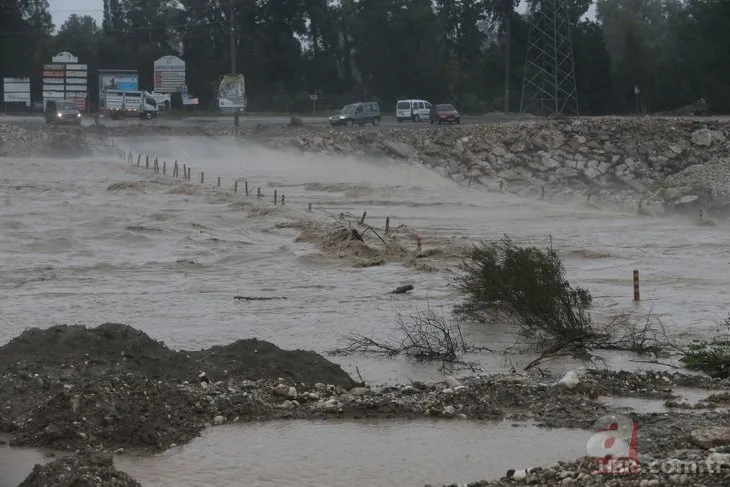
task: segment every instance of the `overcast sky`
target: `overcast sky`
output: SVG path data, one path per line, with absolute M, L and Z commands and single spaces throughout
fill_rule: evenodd
M 87 15 L 91 16 L 96 19 L 98 25 L 101 25 L 103 10 L 103 0 L 49 0 L 50 10 L 54 23 L 58 29 L 71 14 L 75 13 L 80 16 Z M 595 13 L 595 6 L 591 6 L 587 14 L 588 17 L 594 17 Z M 520 10 L 524 9 L 523 5 Z

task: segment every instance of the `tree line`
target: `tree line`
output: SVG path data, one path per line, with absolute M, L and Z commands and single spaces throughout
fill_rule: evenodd
M 45 0 L 0 0 L 0 76 L 5 77 L 30 76 L 39 87 L 41 66 L 59 51 L 69 51 L 89 66 L 89 95 L 95 101 L 97 86 L 94 74 L 97 69 L 137 69 L 141 87 L 152 89 L 153 61 L 164 55 L 177 55 L 186 60 L 188 91 L 198 97 L 203 107 L 214 103 L 220 76 L 231 72 L 232 43 L 237 71 L 245 75 L 250 111 L 306 111 L 311 109 L 310 93 L 319 95 L 319 106 L 331 108 L 356 100 L 377 99 L 387 111 L 398 98 L 424 98 L 436 102 L 453 102 L 465 112 L 519 110 L 531 15 L 545 0 L 493 0 L 127 0 L 104 0 L 101 26 L 90 16 L 71 15 L 56 31 Z M 580 109 L 582 114 L 619 114 L 637 111 L 634 87 L 640 87 L 640 111 L 649 112 L 669 111 L 704 98 L 713 113 L 730 113 L 730 0 L 596 0 L 594 19 L 585 16 L 594 1 L 567 0 Z M 505 83 L 511 96 L 505 104 Z

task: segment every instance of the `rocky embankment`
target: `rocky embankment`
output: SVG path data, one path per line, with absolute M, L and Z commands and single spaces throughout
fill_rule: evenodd
M 545 120 L 496 124 L 426 128 L 418 131 L 411 128 L 337 130 L 312 126 L 282 130 L 260 128 L 247 135 L 274 147 L 318 152 L 393 158 L 421 163 L 463 184 L 485 186 L 490 189 L 533 194 L 546 199 L 577 196 L 621 202 L 632 201 L 635 208 L 643 198 L 642 208 L 659 213 L 665 209 L 687 209 L 702 206 L 710 210 L 730 207 L 730 121 L 693 118 L 587 118 Z
M 37 129 L 26 129 L 10 124 L 0 124 L 0 156 L 19 157 L 75 157 L 93 154 L 93 143 L 82 128 L 75 127 L 45 127 Z
M 157 452 L 192 440 L 208 425 L 277 419 L 430 417 L 457 420 L 493 419 L 534 420 L 543 426 L 591 428 L 598 417 L 611 411 L 601 397 L 655 398 L 666 402 L 672 413 L 630 415 L 641 425 L 640 450 L 642 454 L 664 456 L 679 449 L 702 454 L 715 447 L 730 443 L 730 417 L 725 410 L 730 405 L 729 382 L 679 374 L 590 371 L 577 380 L 559 381 L 560 377 L 525 374 L 440 378 L 432 381 L 378 386 L 357 383 L 339 367 L 313 352 L 282 350 L 269 343 L 253 339 L 197 351 L 174 351 L 129 326 L 109 323 L 95 328 L 64 326 L 28 330 L 0 348 L 0 432 L 10 435 L 10 445 L 43 447 L 75 452 Z M 72 485 L 47 481 L 47 476 L 63 471 L 68 462 L 81 462 L 89 472 L 99 471 L 118 482 L 104 485 L 131 485 L 95 457 L 72 457 L 35 470 L 24 485 Z M 676 388 L 689 386 L 706 389 L 709 396 L 695 405 L 681 404 Z

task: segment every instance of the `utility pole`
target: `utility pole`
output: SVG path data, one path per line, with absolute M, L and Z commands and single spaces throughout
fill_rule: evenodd
M 229 13 L 230 21 L 230 40 L 231 62 L 231 74 L 234 75 L 236 74 L 236 60 L 235 37 L 235 21 L 234 0 L 230 0 L 230 15 Z

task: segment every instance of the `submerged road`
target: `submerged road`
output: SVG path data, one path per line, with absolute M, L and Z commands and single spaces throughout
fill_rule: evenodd
M 161 115 L 158 119 L 146 121 L 133 118 L 117 121 L 104 117 L 100 118 L 101 123 L 107 126 L 120 126 L 141 123 L 152 125 L 181 126 L 208 125 L 233 125 L 233 116 L 198 116 L 182 117 Z M 508 122 L 526 119 L 524 115 L 506 115 L 498 113 L 478 116 L 462 116 L 461 125 L 476 125 Z M 40 115 L 0 115 L 0 123 L 6 123 L 28 128 L 39 128 L 46 125 L 44 118 Z M 239 120 L 240 125 L 282 125 L 290 123 L 290 116 L 252 115 L 241 116 Z M 385 116 L 381 122 L 381 126 L 407 128 L 425 128 L 431 126 L 426 120 L 418 123 L 410 122 L 398 123 L 394 116 Z M 327 124 L 329 118 L 325 116 L 299 116 L 305 124 Z M 94 118 L 86 115 L 83 119 L 82 125 L 87 126 L 94 124 Z

